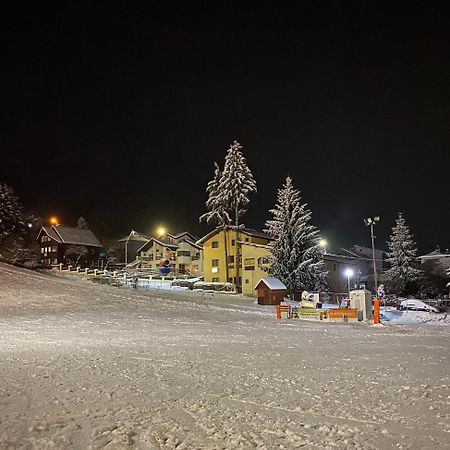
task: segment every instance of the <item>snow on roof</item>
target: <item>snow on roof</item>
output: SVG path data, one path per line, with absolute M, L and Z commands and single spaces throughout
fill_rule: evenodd
M 176 250 L 179 246 L 176 244 L 159 239 L 155 238 L 151 238 L 141 246 L 138 250 L 138 252 L 145 251 L 149 248 L 151 247 L 150 243 L 155 242 L 159 244 L 164 247 L 174 250 Z
M 258 237 L 269 240 L 274 240 L 271 236 L 266 233 L 256 230 L 248 228 L 244 228 L 240 230 L 240 233 L 246 235 L 251 236 Z M 201 245 L 213 236 L 223 230 L 223 228 L 221 227 L 217 227 L 206 235 L 197 241 L 197 245 Z
M 133 230 L 132 230 L 129 235 L 119 240 L 118 242 L 135 241 L 140 241 L 144 242 L 150 239 L 149 237 L 142 234 Z
M 42 232 L 44 232 L 51 238 L 60 243 L 62 242 L 60 238 L 53 229 L 52 227 L 42 227 L 39 233 L 38 234 L 37 238 L 38 240 Z
M 254 289 L 256 289 L 258 285 L 262 282 L 268 287 L 272 290 L 286 290 L 287 288 L 279 279 L 271 277 L 266 277 L 268 278 L 263 278 L 255 285 Z
M 84 229 L 67 227 L 57 226 L 59 227 L 52 227 L 61 239 L 63 243 L 81 245 L 97 247 L 103 247 L 99 241 L 92 231 L 88 229 Z
M 184 231 L 176 234 L 167 233 L 168 236 L 174 239 L 178 239 L 186 235 L 188 235 L 191 240 L 195 241 L 197 238 L 189 232 L 188 231 Z

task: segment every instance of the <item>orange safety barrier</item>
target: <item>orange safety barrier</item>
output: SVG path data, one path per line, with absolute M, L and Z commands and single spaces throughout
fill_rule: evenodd
M 376 299 L 374 301 L 374 324 L 379 324 L 380 322 L 380 300 Z
M 276 305 L 276 317 L 277 319 L 281 319 L 281 310 L 280 305 Z

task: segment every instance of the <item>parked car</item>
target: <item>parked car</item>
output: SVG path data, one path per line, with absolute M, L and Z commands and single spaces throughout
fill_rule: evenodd
M 429 312 L 440 313 L 439 309 L 433 306 L 429 305 L 424 302 L 420 300 L 414 299 L 409 299 L 401 302 L 399 310 L 403 310 L 424 311 Z

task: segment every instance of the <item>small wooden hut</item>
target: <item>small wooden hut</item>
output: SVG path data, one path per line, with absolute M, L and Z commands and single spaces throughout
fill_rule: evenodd
M 275 278 L 268 277 L 260 280 L 256 285 L 254 289 L 257 294 L 258 304 L 265 305 L 279 305 L 283 301 L 287 291 L 286 287 L 279 279 Z

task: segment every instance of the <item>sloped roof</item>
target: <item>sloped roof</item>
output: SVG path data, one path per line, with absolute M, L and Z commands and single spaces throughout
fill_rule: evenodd
M 269 240 L 274 240 L 271 236 L 266 233 L 256 230 L 248 228 L 244 228 L 239 232 L 241 233 L 250 236 L 258 237 Z M 209 233 L 197 241 L 197 245 L 201 245 L 213 236 L 223 230 L 223 228 L 221 227 L 217 227 Z
M 149 240 L 150 239 L 149 237 L 142 234 L 133 230 L 132 230 L 129 235 L 119 240 L 118 242 L 135 241 L 140 241 L 144 242 Z
M 94 247 L 103 247 L 99 241 L 92 231 L 88 229 L 84 229 L 67 227 L 58 226 L 58 227 L 53 226 L 51 227 L 42 227 L 38 234 L 38 240 L 43 231 L 50 237 L 59 243 L 60 243 L 89 246 Z
M 152 242 L 154 242 L 158 243 L 162 246 L 163 246 L 172 250 L 176 250 L 179 246 L 176 244 L 159 239 L 155 238 L 151 238 L 141 246 L 138 250 L 138 252 L 145 251 L 149 248 L 150 248 Z
M 185 231 L 175 234 L 167 233 L 167 235 L 174 239 L 178 239 L 186 235 L 188 235 L 190 239 L 191 240 L 195 241 L 197 239 L 194 235 L 187 231 Z
M 262 281 L 269 289 L 274 290 L 285 290 L 288 288 L 279 279 L 271 277 L 266 277 L 268 278 L 262 278 L 255 286 L 254 288 L 255 290 Z
M 51 238 L 60 243 L 62 242 L 60 238 L 53 229 L 53 227 L 42 227 L 39 233 L 38 234 L 37 238 L 38 240 L 42 232 L 44 232 Z
M 88 229 L 84 229 L 67 227 L 57 226 L 59 227 L 51 227 L 60 238 L 63 243 L 70 244 L 90 246 L 97 247 L 103 247 L 99 241 L 92 231 Z

